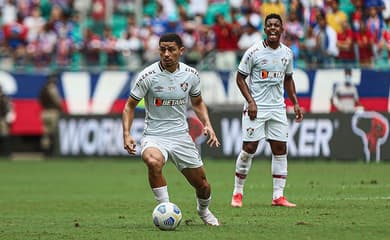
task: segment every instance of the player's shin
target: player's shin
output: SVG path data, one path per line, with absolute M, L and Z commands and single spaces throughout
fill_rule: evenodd
M 238 193 L 243 194 L 244 185 L 251 166 L 252 160 L 254 156 L 254 154 L 250 154 L 242 150 L 238 156 L 236 161 L 235 178 L 234 189 L 233 194 L 237 194 Z
M 272 155 L 272 166 L 273 186 L 273 199 L 278 199 L 278 198 L 283 196 L 284 194 L 284 189 L 286 184 L 287 172 L 287 156 L 286 154 L 284 155 Z

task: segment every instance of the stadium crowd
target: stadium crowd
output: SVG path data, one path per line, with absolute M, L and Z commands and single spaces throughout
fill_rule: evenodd
M 282 41 L 293 50 L 296 66 L 306 68 L 358 67 L 365 68 L 388 68 L 390 64 L 390 0 L 146 0 L 142 1 L 132 0 L 0 0 L 1 13 L 0 48 L 1 68 L 6 70 L 51 69 L 110 69 L 137 70 L 149 63 L 158 59 L 158 39 L 165 32 L 175 32 L 180 34 L 184 42 L 186 49 L 183 61 L 200 69 L 212 67 L 217 70 L 234 70 L 244 50 L 264 37 L 262 29 L 263 17 L 272 12 L 278 13 L 283 17 L 285 32 Z

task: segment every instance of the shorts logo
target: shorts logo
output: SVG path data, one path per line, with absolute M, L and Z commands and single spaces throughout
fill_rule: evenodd
M 246 129 L 247 133 L 247 136 L 252 137 L 254 133 L 254 128 L 248 128 Z
M 186 92 L 188 88 L 188 83 L 186 82 L 182 83 L 181 82 L 180 86 L 184 92 Z

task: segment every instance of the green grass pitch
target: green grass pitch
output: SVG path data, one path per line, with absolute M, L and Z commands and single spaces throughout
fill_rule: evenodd
M 390 163 L 373 163 L 369 164 L 354 162 L 343 163 L 334 161 L 289 161 L 289 176 L 285 192 L 289 200 L 299 205 L 294 209 L 271 207 L 272 183 L 270 172 L 270 159 L 255 159 L 246 183 L 244 205 L 241 209 L 229 207 L 233 186 L 234 160 L 205 159 L 205 163 L 208 179 L 212 187 L 212 198 L 211 209 L 223 224 L 219 227 L 209 227 L 202 224 L 196 213 L 195 192 L 169 161 L 165 169 L 171 201 L 175 203 L 182 209 L 183 221 L 175 231 L 161 231 L 153 225 L 151 215 L 153 209 L 157 204 L 148 185 L 146 168 L 140 159 L 56 159 L 41 161 L 18 161 L 0 160 L 0 239 L 8 240 L 21 239 L 45 239 L 49 240 L 62 239 L 108 239 L 143 239 L 147 240 L 160 239 L 246 239 L 343 239 L 390 239 Z

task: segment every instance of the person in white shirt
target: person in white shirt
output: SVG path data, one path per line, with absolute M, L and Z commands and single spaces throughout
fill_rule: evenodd
M 245 99 L 242 118 L 242 138 L 243 142 L 242 149 L 237 158 L 236 162 L 234 188 L 232 197 L 231 206 L 236 207 L 242 207 L 243 191 L 246 178 L 248 174 L 260 140 L 265 139 L 270 145 L 272 152 L 272 166 L 273 188 L 272 206 L 296 207 L 296 204 L 288 202 L 284 195 L 284 189 L 286 184 L 287 172 L 287 153 L 288 123 L 284 95 L 284 90 L 286 90 L 288 96 L 294 107 L 295 116 L 295 120 L 299 122 L 304 118 L 296 95 L 295 84 L 292 77 L 293 71 L 293 55 L 291 49 L 279 41 L 283 32 L 283 23 L 280 15 L 272 13 L 266 16 L 264 23 L 264 31 L 266 35 L 266 39 L 255 44 L 244 53 L 239 65 L 236 80 L 238 86 Z
M 336 109 L 337 111 L 345 113 L 352 113 L 361 108 L 361 105 L 360 105 L 358 92 L 356 87 L 352 82 L 352 72 L 350 68 L 346 68 L 344 72 L 345 74 L 345 78 L 344 82 L 336 84 L 332 97 L 332 103 Z
M 194 142 L 189 134 L 188 124 L 186 118 L 187 107 L 191 102 L 192 108 L 203 125 L 203 134 L 209 137 L 207 143 L 214 148 L 220 145 L 210 121 L 207 108 L 202 99 L 200 88 L 200 81 L 197 70 L 178 61 L 184 50 L 182 40 L 177 34 L 169 33 L 161 36 L 159 41 L 160 61 L 152 64 L 139 73 L 123 111 L 122 115 L 124 148 L 130 154 L 136 154 L 136 142 L 130 133 L 136 107 L 140 100 L 144 98 L 145 104 L 145 120 L 144 135 L 141 141 L 141 156 L 148 169 L 148 179 L 156 200 L 160 203 L 169 201 L 167 183 L 162 171 L 169 157 L 188 182 L 196 189 L 198 215 L 206 225 L 219 226 L 219 221 L 209 209 L 211 198 L 211 189 L 207 180 L 202 160 Z

